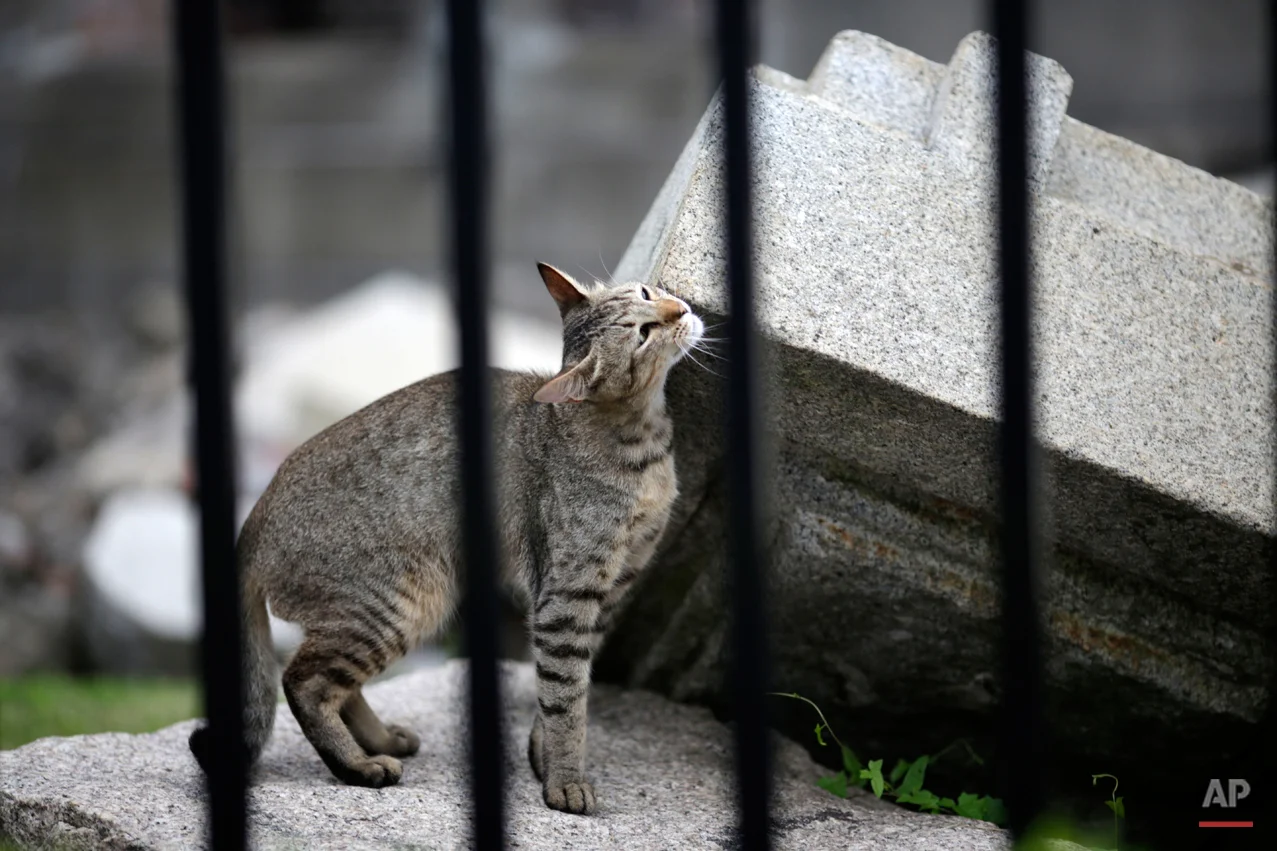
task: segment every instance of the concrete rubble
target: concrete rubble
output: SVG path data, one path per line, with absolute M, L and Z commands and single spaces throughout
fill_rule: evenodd
M 527 849 L 734 848 L 730 730 L 704 710 L 673 704 L 649 693 L 598 688 L 592 700 L 589 771 L 601 798 L 599 812 L 587 818 L 549 811 L 523 754 L 535 705 L 535 675 L 531 664 L 508 664 L 504 667 L 508 766 L 508 833 L 512 847 Z M 280 705 L 275 735 L 264 755 L 250 794 L 251 829 L 255 848 L 465 848 L 469 831 L 468 757 L 462 728 L 466 695 L 463 663 L 453 662 L 442 667 L 407 675 L 367 689 L 368 701 L 383 718 L 410 725 L 423 737 L 420 754 L 406 760 L 402 784 L 380 790 L 344 786 L 333 778 L 302 735 L 286 706 Z M 0 752 L 0 835 L 9 835 L 21 848 L 182 849 L 201 847 L 207 798 L 201 775 L 185 744 L 194 722 L 185 722 L 149 735 L 112 734 L 41 740 L 14 751 Z M 956 817 L 913 814 L 861 792 L 844 801 L 822 790 L 814 782 L 824 774 L 796 744 L 780 740 L 776 764 L 775 847 L 848 851 L 992 851 L 1009 847 L 1004 832 L 991 824 Z
M 754 121 L 757 314 L 770 354 L 771 419 L 776 435 L 771 602 L 777 688 L 810 696 L 869 753 L 910 754 L 990 732 L 997 695 L 999 575 L 993 558 L 998 330 L 992 211 L 991 39 L 979 32 L 964 39 L 945 67 L 869 35 L 846 31 L 834 38 L 807 81 L 761 67 L 751 87 Z M 1059 64 L 1035 55 L 1029 62 L 1038 421 L 1050 545 L 1045 590 L 1049 695 L 1062 753 L 1082 763 L 1096 755 L 1150 765 L 1208 754 L 1221 759 L 1245 749 L 1265 703 L 1266 554 L 1274 544 L 1272 345 L 1271 200 L 1067 117 L 1071 78 Z M 683 500 L 654 568 L 632 598 L 596 669 L 605 679 L 723 708 L 726 615 L 721 589 L 725 531 L 718 379 L 688 364 L 670 381 Z M 615 272 L 618 279 L 657 281 L 717 321 L 725 308 L 721 102 L 714 99 Z M 796 737 L 810 724 L 796 707 L 784 725 Z

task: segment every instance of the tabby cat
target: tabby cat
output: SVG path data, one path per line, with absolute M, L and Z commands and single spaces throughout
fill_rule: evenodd
M 438 631 L 454 611 L 461 585 L 456 420 L 457 374 L 450 371 L 393 392 L 316 435 L 285 460 L 246 521 L 237 543 L 245 608 L 246 734 L 252 760 L 259 758 L 275 721 L 276 673 L 267 610 L 301 625 L 306 636 L 282 675 L 285 696 L 305 735 L 335 776 L 348 784 L 382 788 L 401 780 L 401 758 L 417 752 L 420 740 L 410 729 L 382 723 L 365 701 L 360 687 L 415 645 Z M 578 814 L 594 811 L 597 798 L 583 771 L 591 662 L 617 605 L 648 562 L 664 530 L 677 490 L 664 392 L 667 371 L 701 340 L 703 324 L 685 302 L 654 286 L 582 284 L 549 265 L 537 266 L 563 321 L 563 366 L 557 377 L 494 370 L 494 436 L 504 580 L 527 596 L 539 705 L 527 750 L 548 807 Z M 209 741 L 203 727 L 192 734 L 189 746 L 205 766 Z

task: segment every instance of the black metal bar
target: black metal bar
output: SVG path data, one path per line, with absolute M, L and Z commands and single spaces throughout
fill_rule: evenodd
M 470 661 L 471 775 L 474 822 L 473 846 L 478 849 L 501 849 L 504 841 L 504 776 L 497 662 L 499 609 L 496 588 L 497 546 L 495 540 L 493 467 L 490 429 L 491 403 L 488 364 L 487 317 L 489 274 L 487 235 L 488 154 L 486 128 L 486 90 L 481 0 L 448 0 L 449 74 L 447 106 L 451 131 L 450 193 L 453 234 L 452 248 L 461 348 L 459 439 L 466 585 L 464 610 L 466 643 Z
M 725 122 L 727 269 L 729 293 L 727 389 L 725 416 L 729 502 L 728 542 L 733 613 L 732 703 L 735 719 L 738 807 L 743 849 L 769 848 L 770 750 L 765 695 L 768 683 L 768 660 L 765 622 L 761 487 L 759 469 L 760 416 L 757 387 L 758 347 L 753 308 L 750 119 L 747 77 L 754 53 L 753 4 L 750 0 L 720 0 L 717 6 L 717 29 Z
M 1277 541 L 1269 541 L 1269 620 L 1267 633 L 1269 658 L 1268 697 L 1261 728 L 1265 733 L 1260 759 L 1264 768 L 1263 787 L 1266 791 L 1277 788 Z M 1267 7 L 1267 38 L 1266 49 L 1269 121 L 1268 160 L 1270 167 L 1277 167 L 1277 2 L 1268 2 Z M 1271 370 L 1271 403 L 1277 411 L 1277 291 L 1269 290 L 1273 343 Z M 1277 524 L 1277 435 L 1274 435 L 1272 508 L 1274 521 Z M 1275 219 L 1271 260 L 1273 270 L 1277 270 L 1277 221 Z
M 1038 601 L 1039 567 L 1035 558 L 1034 447 L 1032 432 L 1032 371 L 1029 200 L 1027 181 L 1027 85 L 1026 80 L 1027 0 L 994 0 L 994 34 L 997 40 L 997 143 L 999 170 L 998 218 L 1000 238 L 998 263 L 1001 286 L 1001 352 L 1002 422 L 1000 440 L 1003 594 L 1003 714 L 999 752 L 1011 829 L 1020 838 L 1045 806 L 1045 783 L 1042 664 Z
M 219 0 L 180 0 L 174 4 L 182 197 L 183 267 L 191 342 L 191 377 L 195 390 L 195 426 L 198 492 L 201 517 L 203 624 L 200 653 L 211 760 L 207 768 L 212 848 L 220 850 L 245 848 L 248 756 L 243 733 L 244 686 L 241 663 L 240 599 L 235 558 L 235 459 L 230 395 L 228 307 L 226 295 L 226 163 L 224 86 Z

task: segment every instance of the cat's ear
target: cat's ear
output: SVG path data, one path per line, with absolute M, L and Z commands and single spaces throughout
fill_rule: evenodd
M 558 304 L 561 316 L 566 314 L 569 310 L 584 301 L 586 297 L 584 290 L 572 277 L 550 265 L 538 261 L 537 268 L 550 294 Z
M 537 390 L 533 398 L 536 402 L 548 404 L 585 401 L 591 394 L 591 384 L 593 373 L 593 361 L 591 357 L 587 358 L 571 368 L 565 370 Z

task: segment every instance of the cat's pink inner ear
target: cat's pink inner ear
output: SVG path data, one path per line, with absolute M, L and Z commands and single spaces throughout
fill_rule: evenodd
M 571 308 L 585 300 L 585 296 L 580 286 L 569 276 L 548 264 L 538 262 L 537 268 L 549 292 L 559 306 L 561 313 L 565 313 Z
M 546 404 L 554 404 L 566 401 L 563 388 L 562 375 L 548 382 L 536 391 L 533 398 L 535 402 Z
M 538 403 L 552 404 L 583 401 L 588 395 L 588 384 L 583 373 L 582 365 L 577 365 L 552 379 L 535 392 L 533 399 Z

